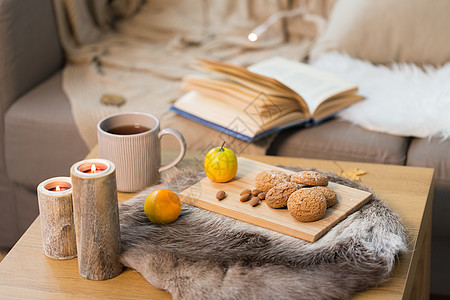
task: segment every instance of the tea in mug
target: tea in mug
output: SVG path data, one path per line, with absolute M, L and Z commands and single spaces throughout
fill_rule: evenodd
M 142 133 L 150 130 L 150 128 L 137 124 L 133 124 L 135 125 L 126 125 L 110 128 L 112 129 L 107 130 L 108 133 L 119 135 L 130 135 Z

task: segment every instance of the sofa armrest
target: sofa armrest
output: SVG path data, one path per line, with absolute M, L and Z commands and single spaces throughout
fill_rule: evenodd
M 19 97 L 46 79 L 63 66 L 64 60 L 63 54 L 58 38 L 55 18 L 53 10 L 52 0 L 0 0 L 0 247 L 10 247 L 21 234 L 17 213 L 17 204 L 15 200 L 15 191 L 6 173 L 5 160 L 4 120 L 6 111 Z
M 46 79 L 62 67 L 64 61 L 63 52 L 58 39 L 56 23 L 53 9 L 52 0 L 0 0 L 0 125 L 0 179 L 5 171 L 4 148 L 4 116 L 11 104 L 32 88 Z

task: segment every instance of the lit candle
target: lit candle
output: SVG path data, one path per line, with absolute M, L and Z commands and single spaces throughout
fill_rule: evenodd
M 84 163 L 86 164 L 82 164 L 79 168 L 80 171 L 87 174 L 93 174 L 100 173 L 106 170 L 107 169 L 107 165 L 100 163 Z
M 55 259 L 69 259 L 77 256 L 76 242 L 72 203 L 72 185 L 69 177 L 55 177 L 42 182 L 37 188 L 43 246 L 44 254 L 49 257 Z
M 79 271 L 80 275 L 88 279 L 95 280 L 103 280 L 115 277 L 120 274 L 122 270 L 122 266 L 119 260 L 120 249 L 121 249 L 116 180 L 115 165 L 110 161 L 103 159 L 93 159 L 77 162 L 71 168 L 71 176 L 73 188 L 73 196 L 74 218 L 77 241 L 78 263 Z
M 44 187 L 45 189 L 52 192 L 56 192 L 65 191 L 71 189 L 71 185 L 70 183 L 62 182 L 53 182 Z

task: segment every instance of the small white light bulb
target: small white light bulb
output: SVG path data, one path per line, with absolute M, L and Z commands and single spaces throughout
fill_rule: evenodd
M 254 42 L 258 39 L 258 35 L 255 33 L 253 32 L 249 34 L 248 37 L 249 41 Z

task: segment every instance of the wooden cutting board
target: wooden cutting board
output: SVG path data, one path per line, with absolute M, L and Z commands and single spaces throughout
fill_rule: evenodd
M 259 205 L 255 207 L 251 207 L 248 202 L 240 202 L 240 192 L 245 189 L 254 187 L 254 179 L 257 174 L 265 170 L 281 170 L 288 174 L 292 174 L 294 172 L 241 157 L 238 160 L 238 171 L 236 176 L 232 181 L 225 183 L 218 183 L 214 182 L 207 177 L 180 193 L 180 198 L 183 202 L 230 217 L 285 234 L 311 242 L 316 241 L 337 224 L 349 215 L 359 209 L 371 199 L 371 193 L 330 182 L 328 187 L 336 192 L 338 197 L 338 203 L 327 210 L 326 214 L 318 221 L 305 223 L 295 220 L 290 214 L 287 209 L 273 209 L 267 206 L 264 201 Z M 215 196 L 218 190 L 224 190 L 228 195 L 225 199 L 218 201 Z

